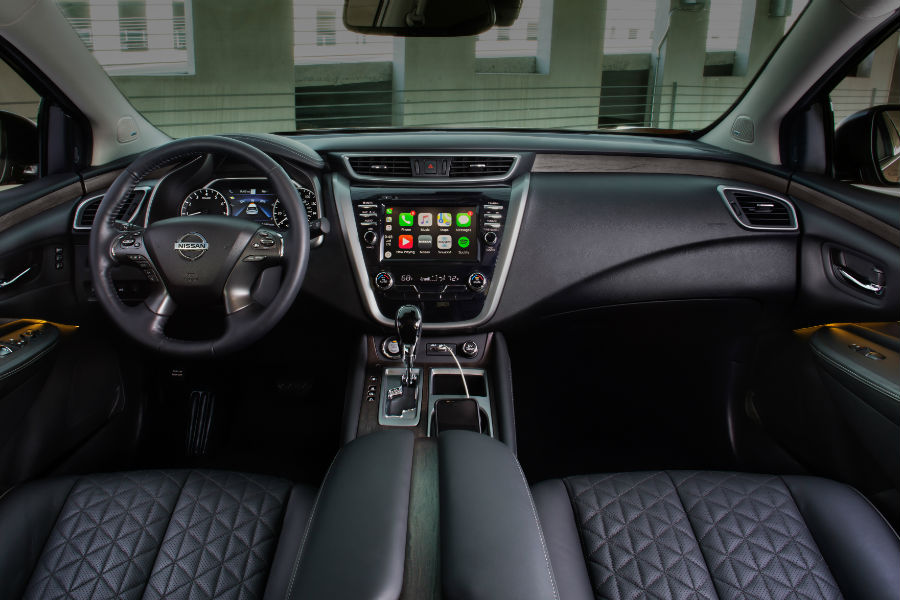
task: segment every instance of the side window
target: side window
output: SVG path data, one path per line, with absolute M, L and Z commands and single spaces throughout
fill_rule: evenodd
M 39 138 L 37 122 L 42 98 L 7 64 L 0 59 L 0 191 L 37 179 L 39 172 Z
M 894 32 L 871 53 L 858 62 L 830 93 L 835 125 L 834 163 L 836 178 L 846 182 L 896 190 L 900 176 L 900 32 Z

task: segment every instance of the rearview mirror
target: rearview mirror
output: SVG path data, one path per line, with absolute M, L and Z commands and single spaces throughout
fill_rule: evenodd
M 835 174 L 841 180 L 878 186 L 891 185 L 896 186 L 900 180 L 900 105 L 881 105 L 864 110 L 847 117 L 835 130 L 835 148 L 834 152 Z
M 423 36 L 434 37 L 469 36 L 481 33 L 495 25 L 510 26 L 517 18 L 522 0 L 345 0 L 343 17 L 345 26 L 348 30 L 365 34 L 419 37 Z
M 0 186 L 8 186 L 22 184 L 36 179 L 38 174 L 39 138 L 37 126 L 30 120 L 16 114 L 0 110 Z

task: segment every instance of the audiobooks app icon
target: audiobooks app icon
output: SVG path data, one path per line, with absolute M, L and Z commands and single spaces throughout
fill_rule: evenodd
M 413 248 L 413 235 L 399 235 L 398 248 L 402 250 L 408 250 Z

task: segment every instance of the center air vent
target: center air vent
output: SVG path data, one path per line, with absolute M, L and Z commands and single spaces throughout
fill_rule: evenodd
M 757 230 L 794 230 L 798 228 L 796 213 L 792 204 L 786 199 L 763 192 L 719 186 L 718 190 L 735 219 L 745 228 Z
M 405 156 L 354 156 L 349 158 L 349 162 L 351 167 L 358 175 L 390 178 L 403 177 L 412 177 L 412 171 L 410 158 Z
M 74 221 L 73 228 L 77 230 L 90 230 L 93 224 L 103 196 L 102 195 L 89 198 L 81 202 L 76 210 Z M 125 221 L 133 221 L 137 214 L 144 200 L 150 192 L 151 188 L 147 187 L 138 187 L 133 190 L 129 197 L 116 214 L 116 220 Z
M 449 177 L 473 177 L 496 176 L 505 176 L 510 170 L 514 161 L 513 157 L 507 156 L 461 156 L 451 158 Z
M 438 153 L 426 155 L 364 155 L 350 154 L 343 157 L 352 175 L 364 179 L 383 179 L 387 180 L 408 179 L 453 179 L 457 182 L 470 181 L 503 180 L 509 176 L 516 163 L 517 155 L 442 155 Z

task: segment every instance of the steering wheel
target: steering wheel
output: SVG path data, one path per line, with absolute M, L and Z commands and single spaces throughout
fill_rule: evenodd
M 262 151 L 246 143 L 226 137 L 207 136 L 177 140 L 143 154 L 117 177 L 101 201 L 90 236 L 89 259 L 97 299 L 114 322 L 133 339 L 160 352 L 187 357 L 213 357 L 243 348 L 260 338 L 277 324 L 295 300 L 304 279 L 309 256 L 309 230 L 305 209 L 290 178 L 280 165 Z M 292 227 L 283 231 L 234 217 L 207 215 L 170 218 L 152 223 L 145 229 L 122 230 L 116 226 L 115 217 L 134 189 L 146 175 L 166 165 L 194 156 L 208 153 L 227 154 L 255 168 L 266 177 L 289 217 Z M 222 301 L 225 308 L 225 329 L 217 338 L 199 341 L 170 338 L 163 330 L 177 306 L 201 309 Z M 116 264 L 141 267 L 153 290 L 145 301 L 135 306 L 128 306 L 120 300 L 111 277 L 111 270 Z M 277 265 L 283 269 L 280 286 L 270 302 L 264 306 L 253 300 L 254 285 L 262 270 Z

